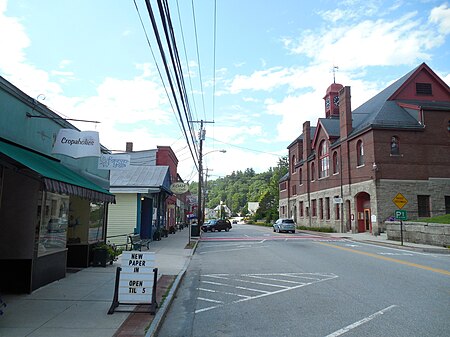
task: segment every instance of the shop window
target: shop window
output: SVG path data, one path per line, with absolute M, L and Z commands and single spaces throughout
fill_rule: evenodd
M 37 244 L 38 256 L 40 256 L 60 250 L 65 249 L 67 241 L 67 236 L 69 213 L 69 197 L 70 196 L 47 192 L 43 192 L 38 200 L 37 218 L 39 231 L 38 246 Z
M 328 176 L 329 174 L 329 158 L 328 147 L 327 143 L 324 139 L 320 144 L 319 149 L 319 162 L 320 166 L 319 171 L 319 178 L 323 178 Z
M 428 195 L 419 195 L 417 196 L 418 208 L 418 217 L 430 217 L 430 196 Z
M 90 202 L 89 225 L 89 235 L 88 239 L 90 243 L 95 242 L 102 241 L 104 238 L 104 230 L 105 210 L 104 203 L 94 203 Z
M 399 142 L 399 140 L 397 136 L 392 136 L 391 139 L 390 150 L 390 154 L 394 156 L 399 155 L 400 155 Z
M 333 153 L 333 174 L 337 174 L 339 171 L 339 163 L 337 151 L 336 151 L 334 152 Z
M 357 148 L 356 146 L 357 152 L 357 166 L 363 166 L 365 162 L 364 159 L 364 151 L 362 139 L 357 142 Z

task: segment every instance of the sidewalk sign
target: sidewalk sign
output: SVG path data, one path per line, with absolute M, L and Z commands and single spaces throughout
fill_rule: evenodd
M 120 304 L 129 305 L 150 305 L 150 311 L 140 311 L 120 310 L 130 312 L 149 312 L 154 315 L 157 307 L 156 298 L 157 275 L 158 269 L 154 267 L 155 263 L 155 253 L 151 252 L 131 251 L 124 251 L 122 254 L 122 266 L 117 268 L 116 272 L 115 289 L 112 304 L 107 314 L 113 314 L 116 309 Z

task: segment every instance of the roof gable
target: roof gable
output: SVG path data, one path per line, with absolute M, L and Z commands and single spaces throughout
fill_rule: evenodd
M 449 86 L 434 73 L 433 70 L 424 63 L 411 72 L 408 77 L 387 100 L 409 100 L 432 101 L 450 101 L 450 90 Z M 416 93 L 416 83 L 430 83 L 432 87 L 432 95 L 421 95 Z

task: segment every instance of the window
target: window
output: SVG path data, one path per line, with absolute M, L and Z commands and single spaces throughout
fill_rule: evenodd
M 358 140 L 357 145 L 357 166 L 363 166 L 365 162 L 364 161 L 364 151 L 363 144 L 362 140 Z
M 287 186 L 286 182 L 282 182 L 281 184 L 280 182 L 280 191 L 285 190 L 286 190 L 286 184 Z
M 294 154 L 292 157 L 291 166 L 292 164 L 291 169 L 291 171 L 294 175 L 295 171 L 295 160 L 296 158 Z
M 314 199 L 312 201 L 312 216 L 317 216 L 317 201 L 318 200 Z
M 419 195 L 417 196 L 418 210 L 418 217 L 430 217 L 430 196 L 428 195 Z
M 445 196 L 445 214 L 450 214 L 450 196 Z
M 326 220 L 330 220 L 330 198 L 328 197 L 325 198 L 326 215 Z
M 319 149 L 319 161 L 320 165 L 319 174 L 319 178 L 323 178 L 328 176 L 329 174 L 329 158 L 328 147 L 327 143 L 324 139 L 320 144 Z
M 320 219 L 323 219 L 324 215 L 323 204 L 323 200 L 321 197 L 319 200 L 319 215 Z
M 340 204 L 336 204 L 335 211 L 335 218 L 336 220 L 340 220 Z
M 393 136 L 391 137 L 390 154 L 393 155 L 400 155 L 399 144 L 399 140 L 397 136 Z
M 416 83 L 416 94 L 419 95 L 425 95 L 429 96 L 432 95 L 432 84 L 430 83 Z
M 314 181 L 315 179 L 315 167 L 314 163 L 315 162 L 311 163 L 311 181 Z
M 339 163 L 337 151 L 336 151 L 334 152 L 333 153 L 333 174 L 337 174 L 339 171 Z
M 299 172 L 299 176 L 298 177 L 299 181 L 299 185 L 302 185 L 303 184 L 302 179 L 302 170 L 300 167 Z
M 294 184 L 291 189 L 292 191 L 292 195 L 297 195 L 296 186 L 296 184 Z
M 299 209 L 300 217 L 303 217 L 304 215 L 304 205 L 303 201 L 300 201 L 299 204 Z
M 42 192 L 38 200 L 37 216 L 39 229 L 38 256 L 41 256 L 56 251 L 66 249 L 69 214 L 69 197 L 70 196 L 47 192 Z

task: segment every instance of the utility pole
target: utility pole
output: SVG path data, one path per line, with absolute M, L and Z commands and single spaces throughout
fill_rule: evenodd
M 212 121 L 207 121 L 201 120 L 199 121 L 191 121 L 189 122 L 196 123 L 200 123 L 199 140 L 199 145 L 198 168 L 198 176 L 199 180 L 198 185 L 198 194 L 197 221 L 199 230 L 203 223 L 203 219 L 202 214 L 203 214 L 202 207 L 202 170 L 203 172 L 202 163 L 202 159 L 203 155 L 202 152 L 203 146 L 203 142 L 205 139 L 205 135 L 206 131 L 203 128 L 204 123 L 215 123 Z

